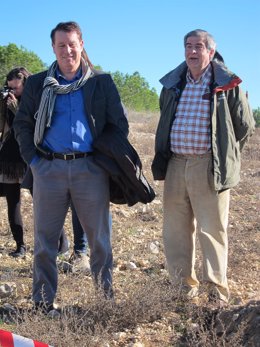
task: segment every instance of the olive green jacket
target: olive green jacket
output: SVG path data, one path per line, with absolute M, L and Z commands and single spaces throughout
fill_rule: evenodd
M 241 151 L 248 138 L 253 134 L 255 127 L 255 123 L 252 112 L 249 106 L 247 98 L 239 86 L 241 80 L 227 69 L 224 65 L 216 61 L 212 61 L 213 78 L 211 86 L 210 103 L 211 131 L 212 152 L 214 183 L 215 190 L 218 191 L 233 187 L 239 182 L 240 177 L 241 155 Z M 184 61 L 183 63 L 163 77 L 160 81 L 163 86 L 160 97 L 160 108 L 161 114 L 156 133 L 155 146 L 155 156 L 152 165 L 152 171 L 155 180 L 164 180 L 166 175 L 168 162 L 171 156 L 170 145 L 170 132 L 175 116 L 176 110 L 181 93 L 185 86 L 186 80 L 187 65 Z

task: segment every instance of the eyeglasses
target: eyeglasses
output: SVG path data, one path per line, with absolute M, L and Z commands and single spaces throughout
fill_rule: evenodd
M 185 50 L 188 51 L 192 51 L 194 50 L 198 52 L 198 51 L 202 51 L 206 48 L 204 44 L 198 44 L 194 45 L 187 43 L 185 46 Z

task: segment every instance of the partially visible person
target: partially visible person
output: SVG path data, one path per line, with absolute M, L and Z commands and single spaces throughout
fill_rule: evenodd
M 33 175 L 33 198 L 35 225 L 34 265 L 33 278 L 33 300 L 37 307 L 44 302 L 48 309 L 53 309 L 53 305 L 56 294 L 58 281 L 56 260 L 58 251 L 57 245 L 60 234 L 70 203 L 72 202 L 84 230 L 87 234 L 88 243 L 90 248 L 90 259 L 91 271 L 96 284 L 102 288 L 107 299 L 113 297 L 112 276 L 113 261 L 109 225 L 109 178 L 105 170 L 95 163 L 93 156 L 93 140 L 101 134 L 107 124 L 113 124 L 126 139 L 128 132 L 128 124 L 124 108 L 115 85 L 110 75 L 94 70 L 89 60 L 82 58 L 83 46 L 82 32 L 78 24 L 74 22 L 65 22 L 57 25 L 51 32 L 52 47 L 57 59 L 48 70 L 32 76 L 28 79 L 19 109 L 14 122 L 16 135 L 24 160 L 30 165 Z
M 73 249 L 73 253 L 76 255 L 87 254 L 87 250 L 88 246 L 86 233 L 84 231 L 82 227 L 78 217 L 74 206 L 72 202 L 71 204 L 71 213 L 73 232 L 74 240 Z
M 77 273 L 79 272 L 86 273 L 90 273 L 90 267 L 88 247 L 87 235 L 84 231 L 79 219 L 75 208 L 72 201 L 70 206 L 71 210 L 71 214 L 73 234 L 73 240 L 72 251 L 69 258 L 70 268 L 73 273 Z M 60 246 L 63 245 L 61 241 Z M 67 251 L 70 252 L 70 250 Z
M 22 95 L 25 82 L 30 75 L 30 73 L 25 67 L 18 67 L 13 69 L 7 74 L 3 90 L 0 95 L 0 131 L 1 135 L 0 142 L 0 187 L 1 195 L 6 197 L 7 204 L 9 225 L 14 239 L 16 243 L 16 249 L 8 255 L 15 257 L 20 257 L 24 256 L 26 252 L 26 248 L 24 240 L 24 233 L 21 212 L 21 206 L 20 185 L 23 179 L 26 169 L 26 165 L 20 154 L 19 146 L 14 136 L 13 123 L 14 118 L 17 111 L 21 96 Z
M 195 270 L 195 254 L 196 230 L 200 242 L 203 258 L 203 279 L 207 285 L 209 303 L 223 306 L 228 303 L 230 295 L 227 277 L 228 255 L 228 222 L 230 189 L 239 183 L 241 151 L 254 130 L 254 120 L 246 96 L 240 87 L 241 79 L 225 67 L 223 57 L 216 53 L 216 44 L 214 38 L 205 30 L 193 30 L 184 36 L 185 61 L 159 80 L 163 86 L 160 97 L 160 105 L 161 115 L 156 133 L 155 148 L 155 155 L 152 165 L 154 180 L 165 180 L 163 204 L 163 237 L 168 269 L 173 283 L 180 285 L 187 298 L 198 297 L 200 283 Z

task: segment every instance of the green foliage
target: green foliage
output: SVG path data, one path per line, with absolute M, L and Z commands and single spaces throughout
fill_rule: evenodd
M 256 123 L 256 127 L 260 127 L 260 107 L 256 108 L 258 109 L 253 110 L 253 115 Z
M 31 52 L 27 50 L 23 47 L 18 48 L 15 44 L 11 43 L 6 46 L 0 46 L 0 85 L 3 85 L 6 76 L 9 71 L 14 68 L 18 66 L 23 66 L 28 69 L 32 73 L 36 73 L 45 69 L 46 66 L 35 53 Z
M 97 70 L 102 70 L 102 67 L 99 65 L 94 65 L 94 69 Z
M 122 100 L 126 107 L 132 110 L 139 111 L 158 111 L 159 108 L 158 103 L 158 96 L 155 89 L 153 88 L 150 89 L 148 82 L 137 72 L 135 72 L 131 75 L 122 73 L 117 71 L 111 74 L 116 85 L 118 89 Z

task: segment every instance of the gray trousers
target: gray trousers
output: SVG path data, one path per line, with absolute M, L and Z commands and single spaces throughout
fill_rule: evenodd
M 219 194 L 213 189 L 212 158 L 211 154 L 207 154 L 200 156 L 190 156 L 185 157 L 177 155 L 173 155 L 169 162 L 167 172 L 164 189 L 164 211 L 163 234 L 165 251 L 169 273 L 174 283 L 181 283 L 188 286 L 192 289 L 198 288 L 199 284 L 195 270 L 195 243 L 196 245 L 195 237 L 197 232 L 203 256 L 203 280 L 209 284 L 210 290 L 214 289 L 222 300 L 228 301 L 229 297 L 229 292 L 227 278 L 228 250 L 228 241 L 227 232 L 229 208 L 230 191 L 227 190 Z
M 68 161 L 57 159 L 50 161 L 43 158 L 31 166 L 34 180 L 33 187 L 34 222 L 35 226 L 34 257 L 33 280 L 33 301 L 38 302 L 44 301 L 49 304 L 53 303 L 56 294 L 58 281 L 58 275 L 56 261 L 60 235 L 66 216 L 70 202 L 72 200 L 82 227 L 87 233 L 87 237 L 90 249 L 90 260 L 91 270 L 95 280 L 101 279 L 101 284 L 106 292 L 112 289 L 112 253 L 109 228 L 109 183 L 107 174 L 98 166 L 94 162 L 92 156 Z

